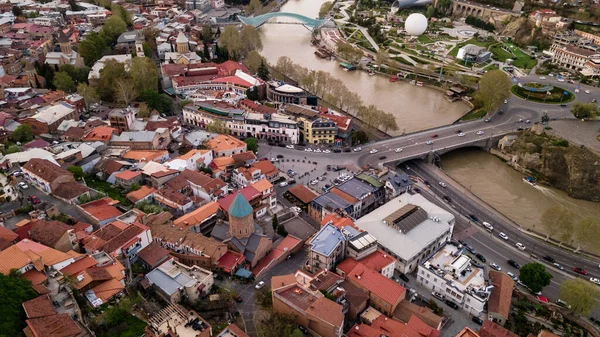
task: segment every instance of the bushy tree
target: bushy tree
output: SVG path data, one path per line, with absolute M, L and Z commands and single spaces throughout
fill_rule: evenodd
M 511 82 L 504 72 L 500 70 L 490 70 L 480 78 L 479 85 L 479 89 L 476 94 L 477 99 L 482 103 L 483 107 L 488 113 L 492 112 L 502 104 L 504 100 L 508 98 L 510 95 Z
M 71 93 L 75 91 L 76 87 L 75 83 L 68 73 L 63 71 L 58 71 L 60 72 L 55 73 L 53 83 L 56 88 L 56 89 L 65 91 L 67 93 Z
M 587 103 L 577 102 L 572 105 L 571 111 L 576 118 L 581 119 L 595 119 L 597 114 L 598 114 L 598 108 L 595 103 Z
M 158 90 L 158 72 L 155 64 L 152 59 L 144 57 L 137 57 L 132 60 L 131 68 L 129 72 L 132 78 L 135 90 L 139 93 L 145 90 Z
M 108 45 L 104 37 L 100 33 L 92 32 L 87 34 L 84 40 L 79 43 L 79 53 L 83 58 L 86 66 L 90 67 L 98 60 L 103 56 L 104 52 L 108 50 Z
M 98 94 L 94 88 L 85 83 L 80 83 L 77 87 L 77 93 L 81 95 L 83 97 L 86 108 L 86 111 L 89 111 L 90 105 L 94 103 L 99 101 L 99 99 Z
M 33 140 L 33 132 L 31 126 L 24 124 L 22 124 L 16 128 L 11 135 L 11 139 L 16 142 L 25 143 L 30 141 Z
M 219 43 L 227 52 L 230 58 L 235 59 L 239 56 L 243 48 L 242 41 L 241 41 L 239 33 L 237 29 L 234 25 L 229 25 L 225 27 L 223 32 L 219 38 Z
M 249 25 L 245 25 L 242 29 L 240 36 L 241 44 L 242 44 L 241 48 L 242 56 L 246 55 L 252 51 L 260 51 L 263 47 L 261 39 L 257 29 L 253 26 Z
M 258 142 L 256 138 L 250 137 L 244 140 L 247 145 L 247 150 L 254 152 L 256 154 L 258 151 Z
M 257 72 L 258 77 L 262 79 L 263 80 L 269 80 L 269 70 L 264 60 L 265 59 L 263 59 L 260 64 L 259 68 L 258 69 L 258 74 Z
M 260 66 L 263 61 L 263 58 L 258 51 L 254 50 L 249 52 L 244 61 L 245 64 L 251 72 L 255 73 L 259 71 L 258 70 Z
M 600 297 L 600 291 L 596 285 L 586 280 L 579 278 L 574 279 L 569 279 L 562 282 L 560 286 L 560 298 L 570 305 L 570 309 L 574 314 L 588 316 L 597 305 L 597 298 Z
M 533 293 L 537 293 L 541 291 L 545 286 L 549 285 L 553 276 L 547 272 L 544 265 L 540 263 L 528 263 L 521 267 L 519 271 L 519 278 Z
M 107 19 L 103 26 L 101 31 L 101 35 L 112 45 L 116 43 L 119 36 L 123 33 L 127 31 L 127 25 L 124 20 L 120 16 L 116 15 L 112 15 L 109 19 Z
M 72 173 L 75 179 L 80 180 L 85 174 L 82 168 L 78 166 L 71 166 L 67 168 L 68 171 Z
M 0 303 L 0 328 L 0 335 L 5 336 L 23 336 L 22 330 L 25 326 L 25 313 L 21 304 L 38 296 L 31 286 L 31 282 L 25 279 L 20 278 L 17 270 L 12 269 L 8 276 L 0 273 L 0 297 L 3 299 Z

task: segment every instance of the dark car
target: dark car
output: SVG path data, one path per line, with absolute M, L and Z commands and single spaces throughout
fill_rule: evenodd
M 336 153 L 340 153 L 343 151 L 341 149 L 337 148 L 336 148 L 332 150 L 332 152 Z
M 486 261 L 485 255 L 484 257 L 481 253 L 477 253 L 479 254 L 476 254 L 476 257 L 481 261 L 485 263 Z
M 380 155 L 379 160 L 383 160 L 387 159 L 387 156 L 381 156 Z
M 456 130 L 456 132 L 457 134 L 462 133 L 462 130 L 460 129 L 458 130 Z
M 418 188 L 413 188 L 413 191 L 417 193 L 420 193 L 420 189 Z
M 465 246 L 465 247 L 469 252 L 473 254 L 477 254 L 477 252 L 472 246 L 468 245 Z
M 498 114 L 501 115 L 505 114 L 504 113 L 504 111 L 503 110 L 499 110 Z
M 543 259 L 551 263 L 554 263 L 555 261 L 556 260 L 552 257 L 548 255 L 547 255 L 543 257 Z
M 243 302 L 243 298 L 242 297 L 238 295 L 235 299 L 235 301 L 239 303 Z
M 430 137 L 432 138 L 436 138 L 440 136 L 437 134 L 435 134 Z
M 485 265 L 479 263 L 474 260 L 472 260 L 471 262 L 471 266 L 472 264 L 473 266 L 481 269 L 485 268 Z
M 576 267 L 572 270 L 577 273 L 582 275 L 586 275 L 588 274 L 587 271 L 581 268 Z
M 520 269 L 520 266 L 516 261 L 512 260 L 508 260 L 507 263 L 511 266 L 517 269 Z
M 568 105 L 564 104 L 560 104 L 559 106 L 561 107 L 565 107 Z
M 297 182 L 293 179 L 288 181 L 288 185 L 294 184 Z
M 522 127 L 518 127 L 517 130 L 518 131 L 523 131 L 524 129 Z
M 427 186 L 431 186 L 431 184 L 426 180 L 424 180 L 423 183 Z
M 483 320 L 481 318 L 474 316 L 473 315 L 472 320 L 473 322 L 479 325 L 482 325 L 483 324 Z
M 445 303 L 450 307 L 455 310 L 457 310 L 459 308 L 458 304 L 457 304 L 454 302 L 450 300 L 446 300 Z
M 452 200 L 449 196 L 443 196 L 443 199 L 447 202 L 449 203 L 453 201 Z
M 41 202 L 37 196 L 33 195 L 32 195 L 27 198 L 27 199 L 30 203 L 35 204 L 39 204 Z
M 401 273 L 399 277 L 405 282 L 409 282 L 410 281 L 408 277 L 405 274 Z
M 475 222 L 479 222 L 480 221 L 478 217 L 479 216 L 477 216 L 473 214 L 469 214 L 469 218 Z
M 278 154 L 276 157 L 280 159 L 284 158 L 285 157 L 281 154 Z
M 464 246 L 468 245 L 467 244 L 466 241 L 465 241 L 461 239 L 462 240 L 458 240 L 458 242 Z
M 344 150 L 342 151 L 347 152 L 351 152 L 351 149 L 349 148 L 344 148 Z

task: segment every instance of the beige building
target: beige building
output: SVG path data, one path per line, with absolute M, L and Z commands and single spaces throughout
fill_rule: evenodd
M 189 303 L 195 303 L 202 296 L 209 293 L 214 281 L 212 272 L 197 266 L 187 266 L 172 259 L 167 261 L 146 275 L 146 279 L 153 285 L 159 294 L 172 304 L 176 304 L 185 301 Z

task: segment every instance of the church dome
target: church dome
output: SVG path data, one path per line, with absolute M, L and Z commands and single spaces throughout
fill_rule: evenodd
M 187 37 L 185 36 L 183 32 L 180 32 L 177 37 L 176 42 L 177 43 L 188 43 L 189 41 Z
M 248 202 L 242 195 L 239 191 L 231 204 L 228 212 L 230 216 L 238 218 L 242 218 L 252 214 L 253 210 L 252 206 Z

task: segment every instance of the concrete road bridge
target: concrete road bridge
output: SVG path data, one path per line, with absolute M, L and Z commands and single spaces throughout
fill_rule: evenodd
M 319 28 L 328 23 L 331 19 L 315 19 L 311 18 L 298 14 L 294 13 L 280 12 L 271 12 L 266 14 L 250 17 L 242 16 L 238 16 L 238 19 L 243 23 L 247 25 L 251 25 L 258 28 L 267 23 L 284 24 L 299 24 L 312 31 Z M 280 18 L 282 17 L 291 18 L 295 21 L 277 21 L 273 22 L 272 19 Z

